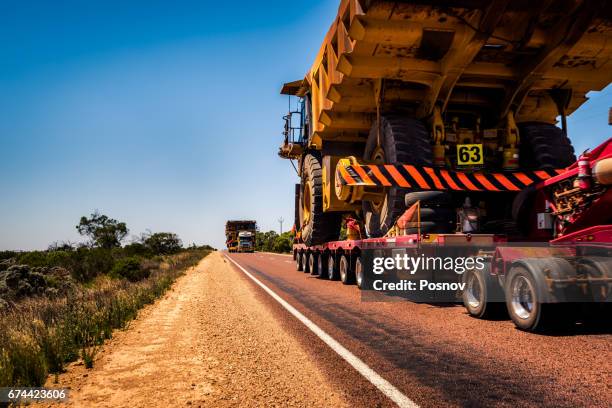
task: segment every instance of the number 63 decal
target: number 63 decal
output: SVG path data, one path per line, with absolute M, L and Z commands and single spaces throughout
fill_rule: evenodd
M 460 165 L 484 164 L 483 155 L 483 144 L 458 144 L 457 147 L 457 163 Z

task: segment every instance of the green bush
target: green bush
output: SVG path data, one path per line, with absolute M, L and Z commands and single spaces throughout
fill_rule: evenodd
M 123 251 L 124 255 L 129 257 L 138 256 L 146 258 L 153 256 L 149 248 L 142 243 L 138 242 L 134 242 L 123 247 Z
M 62 372 L 66 363 L 80 357 L 88 368 L 94 363 L 96 354 L 105 340 L 112 336 L 113 329 L 122 328 L 137 315 L 138 310 L 164 293 L 185 269 L 195 264 L 211 251 L 195 250 L 179 254 L 167 259 L 166 267 L 155 270 L 148 278 L 135 282 L 125 279 L 117 280 L 97 279 L 91 287 L 80 286 L 67 297 L 50 298 L 40 297 L 27 299 L 14 305 L 8 310 L 0 311 L 0 387 L 19 386 L 43 386 L 48 374 Z M 118 262 L 113 269 L 134 272 L 140 264 L 136 258 L 126 258 Z
M 139 258 L 133 257 L 126 257 L 128 258 L 119 259 L 115 264 L 110 272 L 110 276 L 114 278 L 121 278 L 126 279 L 132 282 L 136 282 L 149 277 L 150 273 L 150 269 L 143 267 Z

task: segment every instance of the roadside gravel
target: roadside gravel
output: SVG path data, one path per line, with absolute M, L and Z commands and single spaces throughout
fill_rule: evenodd
M 127 330 L 118 332 L 99 354 L 93 369 L 87 370 L 77 363 L 69 367 L 67 373 L 60 375 L 56 384 L 52 376 L 46 386 L 71 388 L 69 407 L 165 407 L 169 406 L 220 407 L 243 406 L 348 406 L 347 402 L 341 392 L 331 388 L 320 369 L 313 363 L 301 344 L 284 329 L 255 294 L 254 290 L 224 258 L 220 253 L 213 253 L 179 279 L 164 298 L 145 309 Z

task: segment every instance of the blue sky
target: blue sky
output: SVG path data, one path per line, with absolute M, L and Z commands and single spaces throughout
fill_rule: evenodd
M 293 184 L 298 180 L 289 163 L 276 157 L 287 100 L 278 94 L 281 84 L 304 76 L 337 9 L 337 0 L 310 1 L 306 0 L 257 2 L 81 1 L 4 1 L 0 3 L 0 197 L 0 249 L 42 249 L 55 240 L 79 240 L 75 227 L 80 216 L 97 210 L 127 223 L 134 236 L 146 230 L 178 232 L 185 243 L 209 243 L 221 248 L 226 218 L 256 218 L 263 230 L 278 229 L 278 217 L 284 217 L 286 230 L 293 221 Z M 611 87 L 598 94 L 568 121 L 577 151 L 592 146 L 610 136 L 606 110 L 612 103 Z

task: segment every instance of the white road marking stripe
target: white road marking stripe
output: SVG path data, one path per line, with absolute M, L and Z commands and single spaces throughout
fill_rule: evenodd
M 290 313 L 314 333 L 334 351 L 352 366 L 356 370 L 380 391 L 400 407 L 418 408 L 418 405 L 368 366 L 361 360 L 300 312 L 255 277 L 243 267 L 228 256 L 225 256 L 248 276 L 252 280 L 285 308 Z

